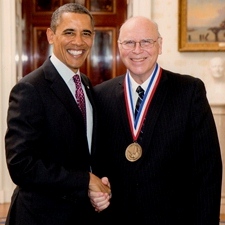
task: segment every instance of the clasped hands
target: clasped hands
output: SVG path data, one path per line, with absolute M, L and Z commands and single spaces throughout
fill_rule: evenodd
M 105 209 L 109 206 L 111 197 L 111 193 L 110 184 L 107 177 L 104 177 L 101 179 L 93 174 L 91 173 L 90 172 L 90 176 L 89 189 L 88 194 L 92 205 L 95 209 L 95 211 L 100 212 Z

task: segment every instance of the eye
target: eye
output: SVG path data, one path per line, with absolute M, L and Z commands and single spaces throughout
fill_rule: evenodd
M 123 44 L 126 45 L 132 46 L 135 45 L 135 42 L 131 40 L 127 40 L 129 41 L 124 41 Z
M 82 31 L 82 35 L 85 37 L 91 37 L 92 36 L 92 32 L 88 31 L 84 31 L 83 33 Z
M 142 47 L 153 47 L 153 46 L 156 41 L 155 41 L 151 39 L 143 39 L 143 41 L 142 39 L 140 43 Z
M 64 35 L 69 36 L 73 36 L 74 34 L 74 32 L 70 31 L 66 31 L 65 30 Z
M 140 42 L 145 45 L 146 45 L 154 43 L 154 41 L 150 39 L 145 39 Z
M 133 44 L 135 42 L 131 40 L 127 40 L 129 41 L 124 41 L 124 44 Z

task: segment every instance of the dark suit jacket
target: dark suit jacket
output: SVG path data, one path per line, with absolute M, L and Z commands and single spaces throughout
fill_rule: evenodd
M 131 162 L 126 159 L 125 152 L 127 146 L 133 142 L 128 120 L 124 95 L 124 75 L 103 83 L 94 87 L 96 98 L 100 128 L 98 148 L 96 154 L 101 172 L 100 176 L 108 176 L 111 183 L 112 193 L 111 205 L 102 215 L 113 212 L 112 221 L 126 221 L 126 224 L 131 224 L 135 221 L 141 225 L 147 224 L 156 225 L 219 225 L 222 170 L 221 156 L 216 129 L 212 113 L 207 100 L 203 82 L 199 79 L 190 76 L 177 74 L 163 70 L 161 79 L 149 107 L 144 124 L 142 137 L 137 142 L 142 146 L 143 154 L 139 161 Z
M 89 173 L 92 159 L 89 153 L 85 127 L 83 122 L 82 115 L 69 89 L 48 58 L 45 63 L 39 68 L 23 78 L 14 86 L 10 94 L 7 124 L 8 122 L 8 129 L 5 138 L 6 153 L 7 163 L 10 175 L 13 181 L 17 186 L 13 195 L 10 209 L 7 221 L 7 224 L 28 225 L 50 225 L 81 224 L 89 224 L 86 220 L 90 219 L 90 214 L 94 212 L 93 208 L 88 197 Z M 86 92 L 93 107 L 94 117 L 94 124 L 93 137 L 95 137 L 96 118 L 92 95 L 92 87 L 87 77 L 82 73 L 82 81 L 86 88 Z M 93 146 L 95 146 L 95 138 L 93 138 Z

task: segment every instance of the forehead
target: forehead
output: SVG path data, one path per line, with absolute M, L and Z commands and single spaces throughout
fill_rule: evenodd
M 69 13 L 64 13 L 62 14 L 58 24 L 57 28 L 68 29 L 79 29 L 77 28 L 91 30 L 93 29 L 89 15 L 85 14 L 78 13 L 74 13 L 68 12 Z
M 120 32 L 119 38 L 122 39 L 134 39 L 151 38 L 156 38 L 157 36 L 157 30 L 155 24 L 147 20 L 142 20 L 138 19 L 140 20 L 134 20 L 128 21 L 121 27 Z

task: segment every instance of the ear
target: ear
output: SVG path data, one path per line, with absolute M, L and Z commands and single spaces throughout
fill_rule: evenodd
M 161 55 L 162 53 L 162 44 L 163 40 L 162 37 L 159 37 L 158 40 L 159 50 L 158 54 Z
M 46 33 L 49 44 L 53 44 L 53 42 L 54 32 L 49 28 L 48 27 Z

